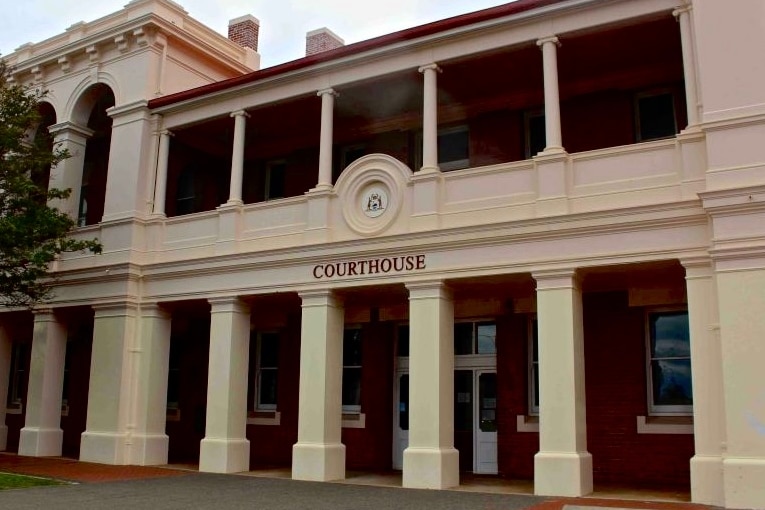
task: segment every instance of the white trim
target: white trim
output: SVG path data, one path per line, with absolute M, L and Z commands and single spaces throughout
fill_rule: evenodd
M 348 412 L 343 408 L 341 428 L 350 428 L 365 429 L 365 413 L 355 412 Z
M 539 433 L 539 416 L 516 415 L 516 432 L 524 432 Z
M 637 434 L 682 434 L 686 435 L 694 433 L 694 427 L 691 415 L 686 417 L 655 417 L 637 416 Z
M 278 426 L 280 425 L 281 412 L 277 411 L 262 411 L 257 411 L 251 412 L 247 419 L 247 425 L 255 425 Z

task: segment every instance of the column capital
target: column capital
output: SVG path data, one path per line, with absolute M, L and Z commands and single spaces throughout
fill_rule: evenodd
M 441 299 L 452 299 L 453 295 L 451 289 L 444 280 L 430 280 L 432 281 L 413 282 L 405 284 L 405 286 L 409 293 L 409 300 L 438 298 Z
M 558 37 L 554 35 L 550 36 L 544 37 L 537 39 L 536 44 L 538 45 L 537 46 L 541 47 L 549 43 L 555 44 L 556 46 L 560 47 L 561 45 L 560 41 Z
M 418 72 L 420 73 L 424 73 L 426 71 L 430 70 L 434 70 L 437 72 L 441 73 L 443 72 L 442 68 L 439 67 L 437 63 L 430 63 L 432 64 L 423 65 L 418 68 Z
M 322 306 L 326 306 L 338 308 L 342 308 L 344 304 L 343 299 L 337 295 L 335 291 L 331 289 L 320 289 L 316 290 L 297 292 L 302 301 L 302 308 Z
M 162 136 L 167 136 L 171 137 L 175 136 L 175 133 L 167 129 L 164 129 L 157 131 L 158 132 L 156 133 Z
M 240 117 L 250 118 L 250 114 L 244 110 L 243 109 L 241 110 L 237 110 L 230 113 L 230 117 L 234 118 L 235 117 Z
M 73 135 L 78 136 L 82 138 L 87 139 L 93 136 L 94 131 L 88 128 L 69 121 L 65 121 L 49 126 L 48 130 L 50 134 L 57 138 L 69 139 Z
M 141 316 L 144 318 L 151 318 L 170 319 L 172 315 L 170 311 L 159 303 L 155 302 L 151 303 L 141 303 Z
M 712 278 L 714 275 L 714 266 L 711 257 L 705 256 L 699 256 L 697 257 L 692 257 L 681 259 L 680 262 L 685 270 L 686 276 L 686 280 L 701 278 Z
M 338 97 L 339 93 L 335 91 L 336 90 L 330 87 L 318 90 L 316 95 L 320 97 L 322 96 L 329 95 L 333 97 Z
M 688 14 L 692 11 L 692 6 L 690 5 L 684 5 L 686 6 L 682 6 L 675 8 L 672 12 L 672 14 L 679 22 L 679 18 L 684 14 Z
M 54 308 L 48 307 L 43 307 L 41 308 L 35 308 L 33 311 L 33 320 L 36 322 L 46 322 L 57 321 Z
M 228 296 L 224 297 L 209 298 L 207 301 L 211 306 L 211 313 L 249 313 L 250 309 L 249 305 L 236 296 Z
M 579 289 L 581 286 L 581 278 L 575 267 L 571 269 L 564 269 L 532 272 L 532 276 L 537 284 L 537 290 L 548 290 L 570 288 Z

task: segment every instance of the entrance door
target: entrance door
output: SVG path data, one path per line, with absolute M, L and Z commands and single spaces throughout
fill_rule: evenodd
M 497 457 L 497 422 L 496 418 L 497 408 L 497 395 L 496 372 L 476 370 L 475 375 L 475 385 L 478 395 L 476 400 L 475 441 L 475 461 L 474 472 L 479 473 L 496 474 L 498 470 Z
M 394 446 L 393 469 L 403 469 L 403 452 L 408 445 L 409 413 L 409 373 L 398 373 L 396 379 L 397 395 L 395 416 L 396 420 L 394 434 Z

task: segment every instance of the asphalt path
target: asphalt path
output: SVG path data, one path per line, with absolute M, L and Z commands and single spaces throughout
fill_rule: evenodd
M 487 494 L 451 491 L 435 491 L 310 482 L 241 476 L 190 473 L 186 475 L 172 477 L 44 487 L 16 490 L 0 491 L 0 510 L 46 509 L 88 510 L 95 509 L 115 510 L 160 509 L 197 509 L 226 510 L 231 509 L 306 510 L 464 510 L 511 510 L 528 508 L 544 502 L 545 498 L 519 495 Z

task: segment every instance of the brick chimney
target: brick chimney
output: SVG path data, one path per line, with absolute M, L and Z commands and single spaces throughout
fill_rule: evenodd
M 253 49 L 256 53 L 258 50 L 259 20 L 251 15 L 246 15 L 230 20 L 228 26 L 228 39 L 243 47 Z
M 306 56 L 312 55 L 337 48 L 344 46 L 344 40 L 327 28 L 325 27 L 316 30 L 310 31 L 306 34 Z

